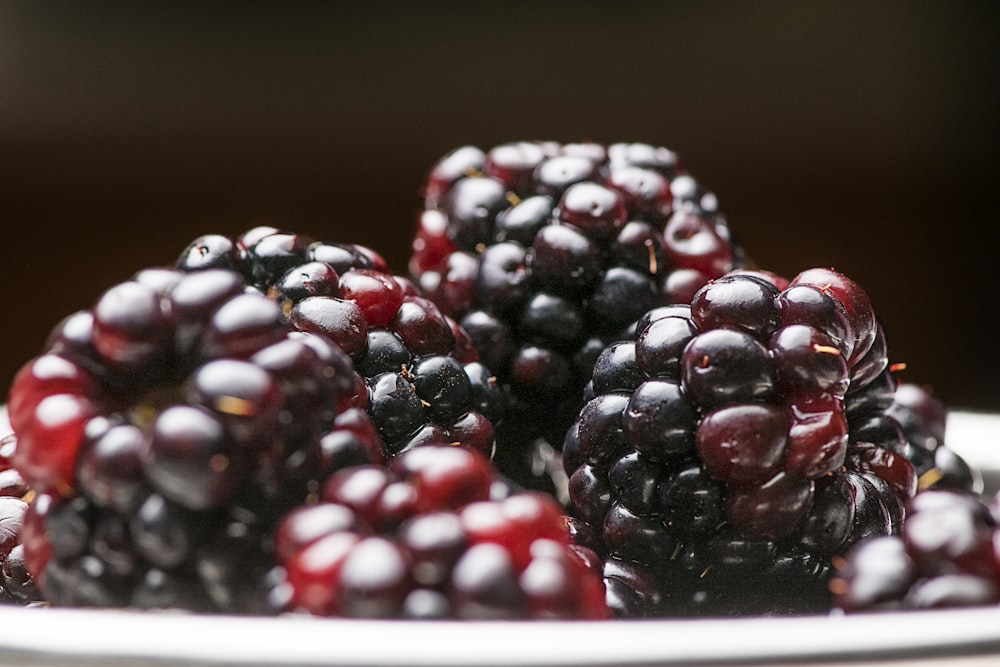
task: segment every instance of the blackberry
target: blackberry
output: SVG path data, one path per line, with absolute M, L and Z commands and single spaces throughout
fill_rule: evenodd
M 12 463 L 35 494 L 23 524 L 24 559 L 46 599 L 55 605 L 165 607 L 238 613 L 272 613 L 282 607 L 271 540 L 278 517 L 316 492 L 320 480 L 341 466 L 381 461 L 378 436 L 364 413 L 344 400 L 355 390 L 350 358 L 322 337 L 290 331 L 281 308 L 232 269 L 213 268 L 193 273 L 158 268 L 144 270 L 105 291 L 90 309 L 73 314 L 55 328 L 42 354 L 26 364 L 16 375 L 9 394 L 9 418 L 18 440 Z
M 547 483 L 530 470 L 540 462 L 531 443 L 540 438 L 556 449 L 581 404 L 583 388 L 598 352 L 608 343 L 618 338 L 648 309 L 667 303 L 686 303 L 700 286 L 745 263 L 741 251 L 733 241 L 716 199 L 687 174 L 672 151 L 644 144 L 618 144 L 522 142 L 499 145 L 485 152 L 467 145 L 444 156 L 432 169 L 424 186 L 425 209 L 420 218 L 408 268 L 428 297 L 463 325 L 479 348 L 483 361 L 512 392 L 514 403 L 505 427 L 504 441 L 523 443 L 499 454 L 501 468 L 526 483 Z
M 983 492 L 984 482 L 981 471 L 971 466 L 960 456 L 947 446 L 946 435 L 947 410 L 945 406 L 933 393 L 931 389 L 910 383 L 901 383 L 897 388 L 887 412 L 900 425 L 905 441 L 905 449 L 900 451 L 913 463 L 917 473 L 919 489 L 948 489 L 978 494 Z
M 763 271 L 736 271 L 709 282 L 694 295 L 689 306 L 673 305 L 653 309 L 639 319 L 634 336 L 607 346 L 599 356 L 584 395 L 589 399 L 566 434 L 563 453 L 573 514 L 590 529 L 580 531 L 582 541 L 603 556 L 609 597 L 619 616 L 821 612 L 829 606 L 827 585 L 832 559 L 866 536 L 897 533 L 903 517 L 903 502 L 916 492 L 917 480 L 901 427 L 889 413 L 896 385 L 888 364 L 884 334 L 866 294 L 855 283 L 830 269 L 805 270 L 790 282 Z
M 839 564 L 837 575 L 831 582 L 835 607 L 849 612 L 962 607 L 1000 604 L 1000 493 L 994 499 L 990 508 L 978 494 L 952 489 L 933 489 L 921 493 L 909 501 L 906 521 L 899 536 L 885 536 L 868 539 L 854 547 Z
M 13 466 L 12 458 L 17 445 L 17 439 L 11 432 L 0 440 L 0 604 L 13 604 L 26 605 L 41 601 L 40 594 L 26 565 L 22 532 L 31 492 L 19 473 Z M 10 431 L 5 414 L 0 420 L 0 430 Z
M 213 234 L 196 239 L 180 256 L 176 266 L 183 271 L 199 271 L 211 266 L 234 266 L 239 268 L 248 284 L 267 293 L 286 315 L 291 328 L 330 340 L 349 355 L 357 372 L 353 403 L 368 410 L 389 457 L 422 444 L 461 444 L 493 457 L 496 440 L 494 425 L 504 416 L 505 398 L 491 371 L 478 360 L 478 353 L 467 333 L 430 301 L 408 279 L 392 274 L 379 254 L 362 246 L 309 241 L 300 235 L 269 227 L 251 229 L 235 240 Z
M 293 607 L 316 615 L 377 618 L 544 619 L 607 618 L 608 610 L 596 556 L 572 543 L 562 508 L 549 496 L 536 492 L 512 492 L 485 457 L 471 449 L 431 445 L 403 452 L 383 466 L 361 466 L 337 472 L 324 483 L 320 502 L 292 510 L 281 523 L 277 535 L 277 550 L 288 573 Z

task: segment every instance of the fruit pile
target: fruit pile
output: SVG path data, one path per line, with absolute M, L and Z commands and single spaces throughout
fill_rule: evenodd
M 713 195 L 687 174 L 671 151 L 643 144 L 526 142 L 452 151 L 432 166 L 406 277 L 393 272 L 377 251 L 350 243 L 319 241 L 276 227 L 255 227 L 236 237 L 208 233 L 194 240 L 169 265 L 140 270 L 55 326 L 41 354 L 18 371 L 8 394 L 9 433 L 0 443 L 0 601 L 18 604 L 185 609 L 206 612 L 426 619 L 579 619 L 793 613 L 997 603 L 1000 574 L 999 510 L 979 502 L 980 476 L 945 445 L 945 408 L 925 390 L 897 382 L 880 320 L 862 287 L 831 269 L 808 269 L 791 280 L 748 266 Z

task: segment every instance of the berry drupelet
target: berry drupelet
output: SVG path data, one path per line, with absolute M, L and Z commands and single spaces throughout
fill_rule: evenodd
M 505 397 L 492 374 L 478 359 L 478 353 L 465 331 L 418 291 L 410 280 L 392 274 L 379 254 L 363 246 L 308 241 L 305 237 L 271 227 L 257 227 L 232 240 L 220 235 L 207 235 L 194 240 L 176 262 L 179 269 L 192 272 L 221 266 L 239 269 L 248 284 L 264 292 L 280 307 L 292 328 L 332 341 L 349 355 L 356 371 L 353 405 L 367 409 L 390 456 L 422 444 L 462 444 L 492 457 L 495 446 L 494 424 L 503 416 Z
M 839 564 L 837 576 L 831 582 L 835 607 L 851 612 L 1000 605 L 1000 493 L 987 505 L 979 495 L 965 491 L 932 489 L 919 494 L 908 503 L 907 516 L 900 535 L 873 537 L 855 546 Z
M 426 619 L 597 619 L 609 617 L 598 559 L 590 550 L 573 544 L 562 509 L 551 497 L 537 492 L 512 492 L 485 457 L 471 449 L 432 445 L 405 451 L 382 466 L 361 466 L 337 472 L 323 484 L 320 502 L 295 509 L 284 518 L 277 532 L 276 548 L 286 570 L 294 608 L 321 616 Z
M 321 336 L 290 331 L 281 308 L 230 268 L 213 268 L 191 273 L 158 268 L 145 270 L 105 291 L 91 308 L 71 315 L 54 329 L 43 354 L 24 365 L 13 381 L 7 407 L 18 443 L 12 457 L 16 469 L 36 495 L 23 519 L 24 559 L 46 599 L 55 605 L 165 607 L 238 613 L 267 613 L 281 609 L 280 590 L 271 575 L 274 565 L 272 534 L 278 517 L 316 492 L 321 479 L 342 466 L 382 461 L 381 443 L 367 416 L 344 400 L 355 390 L 351 359 Z
M 469 145 L 447 154 L 432 168 L 424 188 L 425 205 L 413 244 L 409 270 L 429 298 L 462 324 L 479 348 L 483 361 L 512 392 L 515 399 L 504 440 L 530 443 L 540 437 L 556 448 L 581 404 L 582 390 L 597 354 L 609 342 L 618 338 L 647 310 L 666 303 L 687 303 L 697 288 L 743 264 L 742 252 L 734 243 L 715 199 L 685 172 L 672 151 L 644 144 L 618 144 L 524 142 L 499 145 L 485 152 Z M 516 478 L 531 482 L 529 444 L 499 455 L 501 467 Z
M 898 532 L 904 502 L 916 492 L 917 478 L 900 425 L 886 412 L 893 402 L 895 383 L 888 366 L 884 334 L 864 290 L 833 270 L 812 269 L 789 281 L 763 271 L 737 271 L 708 283 L 694 295 L 689 306 L 671 305 L 650 310 L 639 319 L 634 337 L 608 345 L 598 357 L 586 394 L 589 399 L 566 436 L 563 452 L 579 540 L 604 556 L 609 599 L 619 615 L 785 613 L 826 610 L 832 558 L 864 537 Z

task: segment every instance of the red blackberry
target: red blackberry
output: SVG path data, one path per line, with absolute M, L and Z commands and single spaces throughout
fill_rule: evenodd
M 808 270 L 789 282 L 764 272 L 738 271 L 710 282 L 695 294 L 689 307 L 674 305 L 651 310 L 638 321 L 635 337 L 608 345 L 597 359 L 586 395 L 589 399 L 566 436 L 563 452 L 574 514 L 591 529 L 580 531 L 585 543 L 605 555 L 605 576 L 613 606 L 620 615 L 774 613 L 823 610 L 828 604 L 826 585 L 832 557 L 867 535 L 895 533 L 902 518 L 902 502 L 916 491 L 915 469 L 903 454 L 906 444 L 898 423 L 887 413 L 896 387 L 888 368 L 883 333 L 865 293 L 856 284 L 832 270 Z
M 671 151 L 644 144 L 559 144 L 551 142 L 524 142 L 499 145 L 487 151 L 464 146 L 443 157 L 430 172 L 424 188 L 425 204 L 413 245 L 409 269 L 428 296 L 468 331 L 486 363 L 511 390 L 516 400 L 504 440 L 530 442 L 540 436 L 556 447 L 580 406 L 582 390 L 597 354 L 609 342 L 618 338 L 642 313 L 662 303 L 687 302 L 700 286 L 743 264 L 741 251 L 734 243 L 715 199 L 686 174 Z M 532 481 L 528 454 L 522 449 L 499 453 L 501 468 L 519 479 Z
M 839 564 L 837 577 L 831 581 L 835 606 L 849 612 L 885 610 L 945 608 L 1000 604 L 1000 493 L 994 498 L 991 510 L 978 494 L 952 490 L 930 490 L 919 494 L 908 503 L 907 516 L 901 535 L 870 538 L 855 546 Z
M 473 450 L 432 445 L 409 450 L 392 459 L 387 466 L 363 466 L 337 472 L 324 483 L 319 503 L 298 508 L 286 516 L 277 533 L 277 550 L 286 569 L 294 607 L 317 615 L 386 618 L 514 619 L 518 618 L 597 619 L 609 616 L 595 555 L 572 544 L 562 509 L 551 497 L 537 492 L 509 493 L 486 458 Z
M 9 415 L 18 440 L 12 462 L 36 495 L 23 521 L 24 558 L 47 600 L 57 605 L 167 607 L 236 612 L 269 612 L 281 607 L 270 572 L 274 565 L 271 538 L 277 517 L 315 492 L 319 480 L 341 465 L 382 460 L 378 438 L 363 412 L 346 409 L 342 398 L 354 391 L 353 370 L 345 354 L 321 337 L 290 332 L 281 308 L 232 270 L 215 268 L 193 273 L 149 268 L 104 292 L 91 309 L 71 315 L 54 330 L 44 353 L 20 369 L 9 392 Z
M 503 415 L 505 397 L 490 371 L 478 361 L 478 354 L 467 334 L 432 302 L 422 297 L 410 280 L 391 274 L 378 254 L 361 246 L 308 241 L 299 235 L 268 227 L 252 229 L 234 241 L 218 236 L 199 237 L 180 256 L 177 267 L 192 271 L 220 265 L 240 267 L 248 283 L 264 291 L 280 306 L 292 328 L 329 339 L 349 354 L 357 371 L 354 404 L 369 411 L 390 456 L 422 444 L 462 444 L 492 457 L 495 444 L 494 425 Z

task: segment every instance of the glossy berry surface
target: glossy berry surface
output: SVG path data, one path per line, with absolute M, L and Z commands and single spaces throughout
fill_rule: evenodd
M 900 535 L 871 538 L 855 546 L 841 563 L 836 577 L 831 583 L 835 606 L 848 612 L 967 607 L 971 606 L 1000 605 L 1000 522 L 981 496 L 965 491 L 933 489 L 919 494 L 908 503 L 907 518 Z M 1000 494 L 993 501 L 994 507 L 1000 507 Z
M 619 616 L 678 615 L 782 614 L 823 611 L 829 605 L 828 583 L 833 560 L 865 537 L 898 533 L 904 518 L 904 503 L 917 492 L 918 476 L 902 426 L 890 413 L 897 385 L 889 370 L 884 335 L 864 290 L 844 276 L 829 269 L 812 269 L 788 281 L 766 271 L 733 271 L 699 288 L 687 306 L 675 304 L 650 310 L 639 319 L 634 336 L 608 345 L 598 357 L 586 394 L 588 400 L 565 437 L 563 452 L 573 515 L 584 525 L 579 539 L 602 555 L 610 602 Z
M 698 288 L 743 264 L 742 252 L 733 240 L 715 198 L 688 175 L 672 151 L 646 144 L 515 142 L 484 150 L 466 146 L 447 154 L 432 168 L 424 187 L 425 205 L 413 243 L 410 271 L 430 299 L 464 326 L 480 350 L 482 360 L 513 393 L 514 403 L 504 438 L 522 446 L 498 454 L 501 467 L 519 481 L 533 485 L 531 468 L 543 463 L 534 445 L 539 437 L 556 449 L 581 404 L 583 390 L 601 348 L 624 335 L 643 313 L 664 303 L 687 303 Z
M 284 313 L 291 328 L 334 343 L 349 356 L 355 372 L 354 391 L 343 398 L 349 405 L 368 410 L 388 457 L 422 444 L 462 444 L 492 457 L 496 445 L 495 426 L 503 417 L 505 397 L 493 374 L 481 363 L 469 335 L 431 301 L 423 297 L 411 281 L 391 273 L 378 253 L 362 246 L 311 241 L 292 233 L 268 227 L 251 229 L 228 245 L 214 236 L 197 238 L 177 259 L 177 267 L 197 275 L 208 261 L 192 261 L 203 256 L 201 248 L 232 248 L 224 262 L 237 262 L 246 283 L 265 292 L 274 306 Z
M 104 292 L 90 308 L 72 315 L 54 329 L 44 353 L 20 369 L 11 387 L 8 408 L 17 443 L 9 459 L 34 496 L 21 518 L 23 553 L 8 552 L 9 567 L 23 561 L 47 601 L 53 605 L 163 607 L 236 613 L 273 613 L 284 608 L 271 542 L 278 516 L 305 500 L 324 477 L 344 466 L 382 461 L 382 441 L 365 413 L 350 405 L 355 376 L 349 357 L 325 338 L 292 331 L 281 307 L 230 267 L 239 263 L 236 246 L 204 239 L 185 255 L 187 263 L 203 262 L 201 271 L 146 269 Z M 300 251 L 294 238 L 268 245 L 266 266 L 257 273 L 269 276 Z
M 293 607 L 315 615 L 378 618 L 495 620 L 500 619 L 598 619 L 608 617 L 603 584 L 592 553 L 573 544 L 563 511 L 551 497 L 537 492 L 512 493 L 486 459 L 473 449 L 431 445 L 406 451 L 390 461 L 387 466 L 361 466 L 339 472 L 324 482 L 319 502 L 298 508 L 286 515 L 278 529 L 276 547 L 288 575 Z

